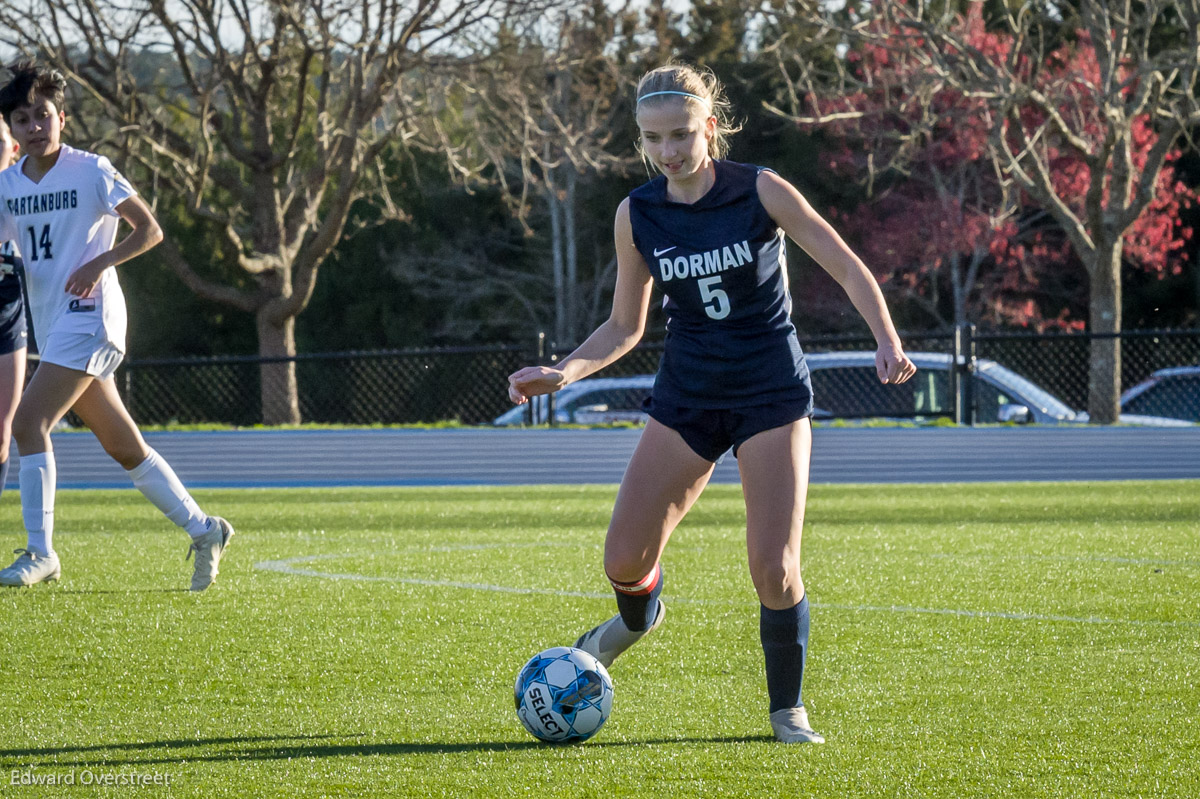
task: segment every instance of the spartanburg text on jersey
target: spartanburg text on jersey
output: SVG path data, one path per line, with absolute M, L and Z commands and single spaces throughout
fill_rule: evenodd
M 694 408 L 742 407 L 809 397 L 808 372 L 791 318 L 791 299 L 788 291 L 785 236 L 760 202 L 755 184 L 762 167 L 715 160 L 715 182 L 709 191 L 693 205 L 667 199 L 667 179 L 661 175 L 631 192 L 629 207 L 634 242 L 664 295 L 664 307 L 668 317 L 665 347 L 654 389 L 654 400 Z
M 109 267 L 103 274 L 99 284 L 88 297 L 80 298 L 65 292 L 67 278 L 80 266 L 113 247 L 120 217 L 115 208 L 137 192 L 105 157 L 63 145 L 56 164 L 36 184 L 23 173 L 25 158 L 0 173 L 0 238 L 14 241 L 22 258 L 33 321 L 42 339 L 54 332 L 100 334 L 122 351 L 125 347 L 126 308 L 115 270 Z

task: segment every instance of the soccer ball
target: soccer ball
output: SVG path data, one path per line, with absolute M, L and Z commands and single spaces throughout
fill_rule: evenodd
M 548 742 L 582 742 L 594 735 L 610 716 L 613 699 L 613 686 L 605 667 L 591 655 L 579 649 L 568 647 L 555 647 L 541 652 L 531 658 L 518 673 L 515 686 L 515 700 L 517 715 L 523 726 L 538 739 Z

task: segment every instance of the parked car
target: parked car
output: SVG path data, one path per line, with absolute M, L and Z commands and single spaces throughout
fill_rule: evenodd
M 1182 420 L 1200 424 L 1200 366 L 1182 366 L 1162 369 L 1154 372 L 1149 378 L 1124 392 L 1120 399 L 1122 419 L 1127 419 L 1127 414 Z
M 953 417 L 954 400 L 950 378 L 951 354 L 916 352 L 907 353 L 919 370 L 907 383 L 893 385 L 880 383 L 875 370 L 874 351 L 806 353 L 816 400 L 814 420 L 850 420 L 883 419 L 924 422 Z M 994 360 L 978 359 L 972 381 L 972 399 L 977 423 L 1083 424 L 1088 421 L 1087 413 L 1077 412 L 1051 393 Z M 555 394 L 555 418 L 558 423 L 596 424 L 621 421 L 644 422 L 647 418 L 640 408 L 654 385 L 654 375 L 647 374 L 622 377 L 583 379 Z M 1189 422 L 1135 413 L 1132 407 L 1127 414 L 1123 410 L 1120 421 L 1131 424 L 1178 426 Z M 493 421 L 496 426 L 529 424 L 531 409 L 518 405 Z M 545 396 L 532 400 L 534 423 L 543 424 L 548 420 Z
M 919 370 L 909 382 L 893 386 L 879 383 L 874 369 L 874 352 L 858 351 L 807 354 L 817 404 L 813 419 L 857 419 L 882 417 L 904 420 L 927 421 L 940 417 L 953 417 L 953 400 L 950 389 L 951 355 L 942 353 L 914 352 L 907 353 Z M 1014 371 L 990 359 L 977 359 L 971 386 L 975 421 L 981 423 L 1087 424 L 1089 418 L 1087 412 L 1077 412 L 1057 397 Z M 1130 408 L 1122 410 L 1119 421 L 1125 424 L 1155 426 L 1184 426 L 1192 423 L 1180 419 L 1146 415 Z
M 952 415 L 953 409 L 949 378 L 950 354 L 909 352 L 919 371 L 909 382 L 897 385 L 880 384 L 875 372 L 874 351 L 807 353 L 817 404 L 813 415 L 816 420 L 885 418 L 904 420 L 929 420 Z M 974 401 L 977 421 L 1058 423 L 1075 421 L 1075 412 L 1051 394 L 992 360 L 979 360 L 974 380 Z M 621 421 L 644 422 L 647 418 L 640 408 L 653 387 L 655 375 L 647 374 L 624 377 L 582 379 L 555 394 L 554 411 L 557 423 L 591 424 Z M 493 421 L 498 426 L 529 424 L 532 412 L 534 424 L 543 424 L 548 420 L 546 397 L 535 397 L 531 408 L 517 405 Z
M 942 353 L 907 352 L 919 371 L 906 384 L 880 384 L 875 369 L 875 353 L 871 351 L 807 353 L 816 402 L 814 420 L 879 418 L 924 421 L 953 416 L 954 404 L 950 379 L 951 355 Z M 992 360 L 978 358 L 973 378 L 972 391 L 976 422 L 984 423 L 1004 422 L 1056 424 L 1076 421 L 1076 412 L 1053 395 L 1020 375 Z
M 620 422 L 646 422 L 647 415 L 641 410 L 643 401 L 648 397 L 654 384 L 655 374 L 621 377 L 585 378 L 569 385 L 554 394 L 554 419 L 558 423 L 597 424 Z M 549 418 L 547 410 L 549 404 L 545 396 L 537 396 L 526 405 L 516 406 L 493 420 L 493 425 L 502 426 L 529 424 L 531 420 L 535 424 L 545 424 Z

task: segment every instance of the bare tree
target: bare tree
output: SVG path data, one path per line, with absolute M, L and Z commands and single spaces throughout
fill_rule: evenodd
M 295 319 L 310 302 L 322 262 L 343 235 L 353 201 L 373 191 L 387 211 L 398 213 L 389 200 L 378 157 L 395 141 L 415 141 L 435 121 L 444 88 L 439 72 L 468 60 L 477 43 L 535 10 L 540 0 L 308 0 L 296 3 L 273 0 L 52 0 L 41 2 L 2 1 L 0 8 L 3 41 L 14 49 L 50 61 L 80 87 L 105 124 L 92 128 L 107 139 L 94 144 L 114 150 L 125 167 L 149 176 L 158 194 L 182 201 L 191 220 L 204 224 L 216 243 L 216 252 L 188 252 L 168 239 L 165 258 L 187 287 L 201 296 L 256 315 L 260 355 L 277 360 L 262 367 L 261 397 L 265 424 L 300 422 L 295 367 Z
M 946 87 L 981 101 L 988 127 L 987 149 L 1004 186 L 1011 192 L 1022 192 L 1053 217 L 1086 267 L 1090 281 L 1089 315 L 1092 338 L 1089 367 L 1088 410 L 1093 423 L 1111 423 L 1118 418 L 1120 390 L 1121 270 L 1124 235 L 1153 200 L 1163 168 L 1200 119 L 1196 80 L 1200 71 L 1200 0 L 1080 0 L 1076 3 L 1035 2 L 995 5 L 997 16 L 984 25 L 982 1 L 970 0 L 966 17 L 953 15 L 943 3 L 889 1 L 864 5 L 857 25 L 842 28 L 827 18 L 824 31 L 852 46 L 863 39 L 901 50 L 924 65 L 904 93 L 928 97 Z M 1055 162 L 1065 152 L 1087 167 L 1081 187 L 1060 179 Z M 794 95 L 821 90 L 812 82 L 793 87 Z
M 633 46 L 632 31 L 638 20 L 635 13 L 594 3 L 584 12 L 579 9 L 545 21 L 537 36 L 511 42 L 470 75 L 471 106 L 483 131 L 481 160 L 501 184 L 517 215 L 524 220 L 533 202 L 543 201 L 550 228 L 549 248 L 554 308 L 554 341 L 561 346 L 575 343 L 595 325 L 583 292 L 579 247 L 580 183 L 602 173 L 623 173 L 636 162 L 629 148 L 614 142 L 614 133 L 621 131 L 621 113 L 629 114 L 627 99 L 632 93 L 634 78 L 622 50 Z M 597 261 L 591 271 L 595 275 L 607 274 L 607 267 Z

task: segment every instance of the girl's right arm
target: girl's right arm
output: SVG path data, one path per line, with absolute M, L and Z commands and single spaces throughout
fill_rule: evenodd
M 614 225 L 614 233 L 618 270 L 610 317 L 602 324 L 556 368 L 541 366 L 523 368 L 509 376 L 509 395 L 514 403 L 521 404 L 533 396 L 550 393 L 591 374 L 620 358 L 636 345 L 644 333 L 652 287 L 652 277 L 644 259 L 634 244 L 627 198 L 619 205 Z

